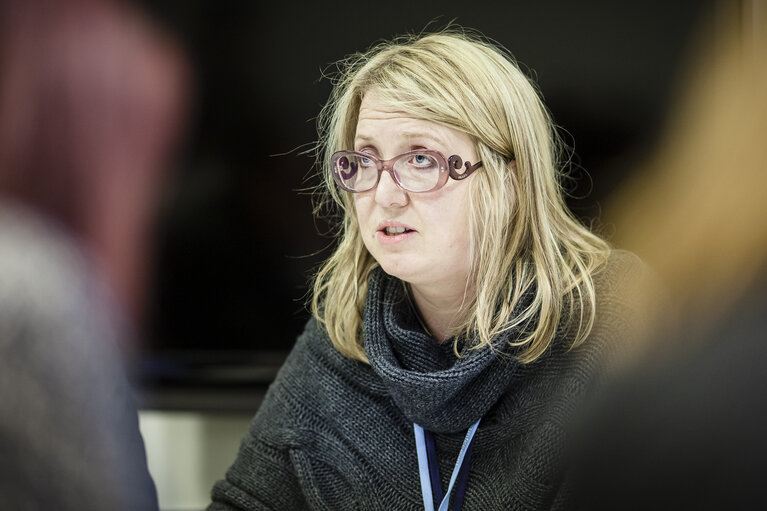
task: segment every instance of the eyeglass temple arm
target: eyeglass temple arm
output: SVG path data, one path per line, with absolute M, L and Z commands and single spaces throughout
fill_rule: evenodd
M 453 155 L 448 159 L 449 173 L 450 177 L 456 180 L 462 180 L 466 178 L 482 165 L 482 160 L 472 165 L 469 161 L 463 162 L 459 155 Z M 457 171 L 461 167 L 462 163 L 465 167 L 465 171 L 461 173 Z

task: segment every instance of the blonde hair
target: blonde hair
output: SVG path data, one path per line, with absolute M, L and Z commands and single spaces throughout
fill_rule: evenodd
M 558 157 L 561 145 L 549 115 L 536 89 L 505 50 L 476 35 L 452 28 L 438 33 L 403 37 L 352 56 L 339 64 L 340 71 L 330 99 L 319 115 L 318 166 L 324 181 L 317 214 L 340 208 L 339 245 L 315 276 L 311 307 L 314 316 L 323 324 L 336 348 L 346 356 L 366 362 L 361 329 L 368 277 L 378 264 L 364 246 L 350 193 L 337 189 L 328 164 L 333 151 L 352 148 L 362 96 L 372 89 L 394 108 L 466 133 L 473 141 L 483 166 L 469 183 L 472 278 L 477 291 L 466 300 L 456 324 L 456 351 L 459 337 L 466 340 L 470 348 L 493 346 L 492 339 L 508 329 L 522 327 L 523 335 L 512 344 L 523 347 L 518 358 L 527 364 L 543 354 L 560 328 L 574 328 L 574 346 L 583 342 L 595 321 L 595 294 L 592 275 L 607 258 L 608 244 L 579 223 L 567 209 L 559 183 Z

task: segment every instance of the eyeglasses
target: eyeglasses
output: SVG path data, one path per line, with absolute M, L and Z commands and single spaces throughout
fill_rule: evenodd
M 464 163 L 459 156 L 455 155 L 446 158 L 441 152 L 429 150 L 415 150 L 397 156 L 388 160 L 381 160 L 369 154 L 352 151 L 338 151 L 331 156 L 331 165 L 334 179 L 341 189 L 355 193 L 364 192 L 375 188 L 380 180 L 382 172 L 387 171 L 401 188 L 409 192 L 427 192 L 437 190 L 446 184 L 448 177 L 461 181 L 483 165 L 481 161 L 472 165 L 468 161 Z

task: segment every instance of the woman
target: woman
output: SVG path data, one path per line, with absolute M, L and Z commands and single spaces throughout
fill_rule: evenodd
M 565 506 L 567 500 L 558 463 L 567 419 L 595 376 L 607 344 L 619 342 L 634 321 L 621 292 L 627 277 L 642 272 L 641 264 L 629 254 L 611 253 L 607 243 L 579 224 L 566 209 L 557 180 L 557 139 L 549 116 L 534 87 L 504 51 L 473 36 L 450 31 L 386 43 L 348 61 L 320 118 L 320 164 L 329 196 L 344 215 L 337 249 L 316 275 L 311 319 L 252 423 L 233 466 L 213 490 L 213 509 L 445 509 L 449 500 L 453 509 L 537 509 Z

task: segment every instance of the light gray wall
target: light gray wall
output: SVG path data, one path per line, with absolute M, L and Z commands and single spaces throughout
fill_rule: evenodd
M 210 491 L 216 480 L 223 478 L 226 470 L 234 460 L 241 439 L 245 434 L 252 414 L 219 414 L 146 410 L 139 413 L 140 428 L 146 445 L 149 469 L 157 487 L 161 511 L 197 511 L 205 509 L 209 501 Z

